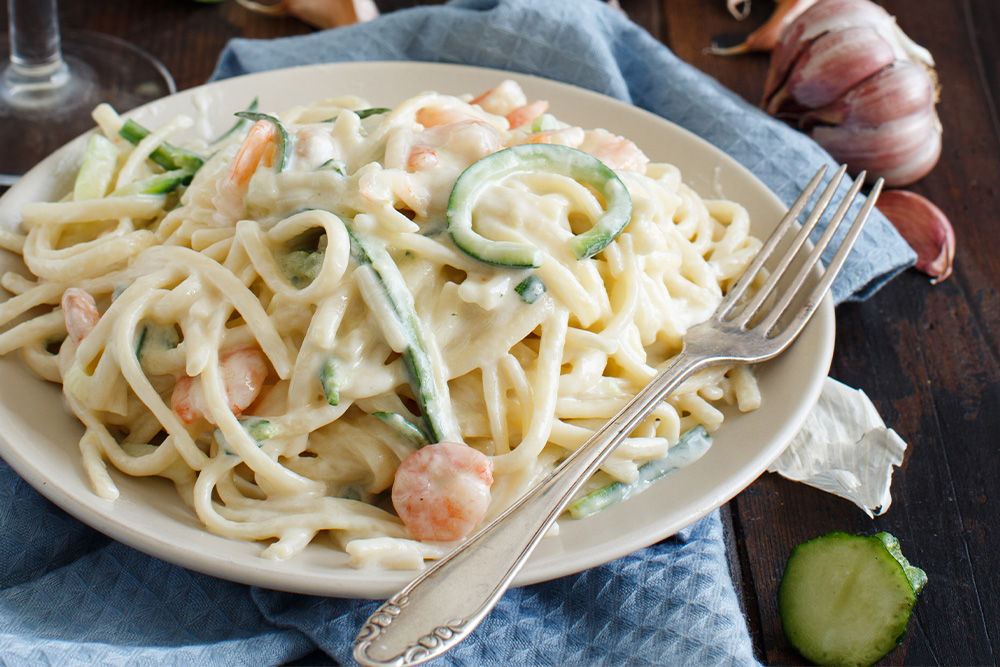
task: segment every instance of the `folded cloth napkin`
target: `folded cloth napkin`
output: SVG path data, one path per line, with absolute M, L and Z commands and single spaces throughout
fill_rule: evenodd
M 306 656 L 310 664 L 324 653 L 336 662 L 349 665 L 353 636 L 378 602 L 320 598 L 249 587 L 191 572 L 134 551 L 82 525 L 44 499 L 0 461 L 0 655 L 4 664 L 115 665 L 171 664 L 256 665 L 288 663 Z M 831 159 L 810 140 L 769 118 L 684 62 L 623 15 L 596 0 L 463 0 L 446 5 L 399 11 L 366 23 L 300 37 L 267 41 L 233 40 L 220 57 L 215 78 L 298 64 L 353 60 L 415 60 L 463 63 L 534 74 L 589 88 L 644 107 L 706 138 L 747 166 L 785 201 L 792 201 L 810 173 Z M 509 591 L 474 634 L 439 661 L 443 665 L 606 665 L 757 664 L 728 569 L 717 510 L 667 540 L 601 567 L 553 581 Z M 914 260 L 913 254 L 884 219 L 876 214 L 834 288 L 835 301 L 864 299 Z

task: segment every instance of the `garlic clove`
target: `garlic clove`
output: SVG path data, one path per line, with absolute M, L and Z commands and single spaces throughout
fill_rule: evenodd
M 899 186 L 914 182 L 928 173 L 936 163 L 941 151 L 941 126 L 933 107 L 908 116 L 874 126 L 853 125 L 817 126 L 811 130 L 810 136 L 833 156 L 839 162 L 851 166 L 854 171 L 865 169 L 872 180 L 881 176 L 889 186 Z
M 928 134 L 918 146 L 913 148 L 905 160 L 897 163 L 895 167 L 886 167 L 882 173 L 886 183 L 893 187 L 903 186 L 916 182 L 928 174 L 938 162 L 942 149 L 941 133 Z
M 807 130 L 818 124 L 833 125 L 837 124 L 876 125 L 914 114 L 931 107 L 936 101 L 936 81 L 929 70 L 923 65 L 907 61 L 896 61 L 892 65 L 854 87 L 826 106 L 805 113 L 799 118 L 798 125 L 801 129 Z
M 892 64 L 896 59 L 891 47 L 870 26 L 858 26 L 823 34 L 812 41 L 796 60 L 784 84 L 771 99 L 766 110 L 773 115 L 778 115 L 787 110 L 799 111 L 828 105 L 860 83 Z
M 932 277 L 932 285 L 948 278 L 952 272 L 955 250 L 955 236 L 953 228 L 947 217 L 939 208 L 926 198 L 913 192 L 898 190 L 882 191 L 875 205 L 890 221 L 918 255 L 916 268 Z

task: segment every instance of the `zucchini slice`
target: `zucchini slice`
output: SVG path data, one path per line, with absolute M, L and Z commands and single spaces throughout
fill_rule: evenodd
M 419 404 L 429 440 L 433 442 L 448 441 L 461 442 L 461 432 L 452 407 L 446 377 L 436 370 L 427 345 L 427 339 L 422 322 L 417 314 L 412 293 L 398 267 L 386 248 L 378 238 L 356 233 L 348 227 L 352 258 L 357 265 L 356 277 L 364 300 L 378 319 L 383 334 L 390 347 L 401 355 L 409 377 L 414 396 Z
M 541 264 L 543 252 L 527 243 L 488 240 L 473 229 L 472 214 L 475 203 L 483 189 L 489 184 L 517 173 L 540 171 L 564 175 L 591 187 L 605 199 L 605 211 L 590 229 L 575 236 L 569 245 L 577 259 L 586 259 L 606 248 L 624 229 L 630 219 L 632 204 L 628 190 L 613 170 L 591 155 L 580 150 L 556 144 L 524 144 L 510 147 L 488 155 L 469 166 L 458 178 L 451 193 L 447 209 L 448 229 L 457 247 L 478 260 L 498 266 L 521 268 L 538 268 Z
M 409 420 L 401 414 L 381 411 L 379 412 L 373 412 L 372 415 L 380 420 L 394 431 L 415 450 L 426 445 L 430 444 L 426 434 L 420 427 Z
M 335 357 L 330 356 L 323 364 L 320 369 L 319 376 L 322 389 L 329 405 L 334 406 L 339 406 L 339 392 L 342 387 L 343 379 L 340 374 L 339 370 L 339 365 Z
M 543 281 L 535 275 L 530 275 L 514 287 L 516 293 L 520 296 L 523 301 L 529 305 L 534 303 L 546 293 L 547 289 Z
M 648 462 L 639 467 L 637 479 L 628 484 L 616 481 L 577 498 L 568 505 L 567 510 L 574 519 L 581 519 L 634 496 L 642 492 L 659 479 L 674 471 L 686 466 L 698 459 L 711 447 L 712 439 L 703 425 L 699 425 L 681 435 L 680 439 L 663 457 Z
M 113 142 L 103 135 L 95 133 L 90 136 L 82 159 L 81 166 L 75 181 L 73 197 L 74 201 L 99 198 L 105 196 L 113 179 L 117 165 L 119 153 Z
M 918 593 L 903 565 L 887 547 L 883 537 L 858 535 L 835 531 L 801 544 L 793 548 L 778 589 L 778 607 L 784 631 L 790 642 L 806 658 L 817 665 L 873 665 L 902 642 Z M 921 571 L 910 573 L 916 581 L 927 579 Z M 906 562 L 907 569 L 918 570 Z
M 164 142 L 149 155 L 150 159 L 167 171 L 185 169 L 192 175 L 203 165 L 204 159 L 188 150 L 176 147 L 168 143 Z M 132 119 L 127 119 L 119 131 L 119 135 L 134 145 L 138 144 L 144 138 L 149 135 L 150 131 Z

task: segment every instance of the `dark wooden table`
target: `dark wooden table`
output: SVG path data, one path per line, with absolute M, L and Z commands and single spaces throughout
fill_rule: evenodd
M 846 384 L 863 389 L 873 400 L 887 423 L 909 443 L 905 462 L 894 475 L 892 509 L 873 521 L 847 501 L 767 473 L 726 506 L 734 574 L 761 661 L 770 664 L 802 663 L 783 636 L 775 604 L 776 589 L 789 550 L 795 544 L 834 529 L 870 533 L 887 529 L 901 539 L 907 557 L 926 570 L 931 579 L 919 601 L 905 643 L 882 663 L 889 665 L 995 665 L 1000 657 L 1000 519 L 996 495 L 1000 474 L 1000 197 L 1000 4 L 995 0 L 880 0 L 911 37 L 934 53 L 942 85 L 939 111 L 944 127 L 944 152 L 932 173 L 910 188 L 930 198 L 952 218 L 958 239 L 955 274 L 937 287 L 915 271 L 906 272 L 864 304 L 840 306 L 837 319 L 837 347 L 831 374 Z M 142 46 L 166 63 L 181 90 L 205 82 L 225 41 L 234 37 L 268 38 L 309 32 L 311 28 L 292 18 L 265 18 L 248 12 L 232 1 L 207 5 L 189 0 L 165 0 L 160 2 L 60 0 L 63 28 L 83 28 L 117 35 Z M 620 0 L 626 13 L 684 59 L 756 104 L 769 60 L 765 55 L 723 59 L 703 52 L 712 35 L 750 29 L 770 8 L 771 0 L 757 0 L 753 17 L 737 24 L 725 10 L 725 0 Z M 380 0 L 383 14 L 423 2 L 410 0 Z

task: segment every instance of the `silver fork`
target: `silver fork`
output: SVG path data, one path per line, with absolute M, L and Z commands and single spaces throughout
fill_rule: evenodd
M 802 302 L 803 287 L 861 188 L 865 177 L 863 173 L 854 181 L 807 258 L 796 262 L 810 233 L 829 206 L 846 169 L 842 166 L 822 193 L 813 209 L 761 286 L 749 298 L 745 298 L 769 258 L 787 236 L 822 180 L 826 168 L 819 170 L 708 321 L 691 328 L 684 337 L 683 350 L 611 420 L 529 493 L 382 605 L 361 628 L 354 645 L 354 657 L 360 664 L 372 667 L 417 665 L 442 654 L 466 637 L 494 607 L 534 549 L 576 493 L 615 448 L 686 378 L 705 367 L 730 362 L 754 363 L 770 359 L 786 349 L 798 335 L 825 296 L 860 233 L 883 186 L 880 178 L 821 277 Z

